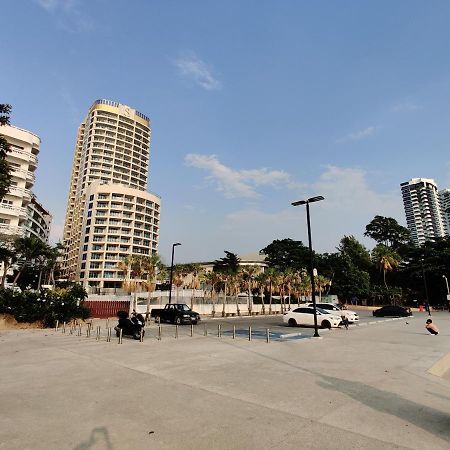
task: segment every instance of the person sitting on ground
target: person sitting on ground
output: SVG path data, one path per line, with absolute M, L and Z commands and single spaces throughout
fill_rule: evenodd
M 427 319 L 425 327 L 429 332 L 429 333 L 433 335 L 436 335 L 440 332 L 435 324 L 433 324 L 432 319 Z

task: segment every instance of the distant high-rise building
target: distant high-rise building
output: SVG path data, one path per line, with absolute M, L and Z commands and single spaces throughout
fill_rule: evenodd
M 29 236 L 33 235 L 46 242 L 48 241 L 51 219 L 51 215 L 42 205 L 38 203 L 32 191 L 35 180 L 35 172 L 37 168 L 40 143 L 40 138 L 29 131 L 13 126 L 1 126 L 0 133 L 6 138 L 11 150 L 6 154 L 6 159 L 11 169 L 12 179 L 9 191 L 0 202 L 0 233 L 11 235 Z
M 445 232 L 441 211 L 440 203 L 436 184 L 433 179 L 419 178 L 414 178 L 406 182 L 400 184 L 401 188 L 406 218 L 407 226 L 411 234 L 413 241 L 417 244 L 422 244 L 427 240 L 444 236 Z
M 442 217 L 444 224 L 446 236 L 450 236 L 450 189 L 444 189 L 440 191 L 439 192 L 439 197 Z
M 85 119 L 79 127 L 72 168 L 64 230 L 64 240 L 65 252 L 63 266 L 63 273 L 66 278 L 80 282 L 91 292 L 104 289 L 121 287 L 124 275 L 119 262 L 131 255 L 150 255 L 157 252 L 159 238 L 160 198 L 154 194 L 147 192 L 147 186 L 150 146 L 150 121 L 146 116 L 125 105 L 106 100 L 97 100 L 91 107 Z

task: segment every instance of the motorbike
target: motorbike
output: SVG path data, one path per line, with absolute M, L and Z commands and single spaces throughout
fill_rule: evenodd
M 120 333 L 120 330 L 122 330 L 122 336 L 127 336 L 132 337 L 136 340 L 139 340 L 141 337 L 141 329 L 142 331 L 142 336 L 146 335 L 144 329 L 145 325 L 145 321 L 144 317 L 140 314 L 135 314 L 130 318 L 126 311 L 120 311 L 117 313 L 118 319 L 118 325 L 114 328 L 116 332 L 116 336 L 119 337 Z

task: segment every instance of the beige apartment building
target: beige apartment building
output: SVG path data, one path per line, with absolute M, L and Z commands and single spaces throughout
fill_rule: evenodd
M 0 202 L 0 233 L 10 235 L 28 236 L 33 235 L 47 242 L 52 218 L 48 211 L 38 202 L 32 191 L 34 185 L 41 139 L 32 132 L 13 126 L 2 126 L 0 132 L 6 139 L 10 146 L 10 150 L 7 154 L 6 159 L 11 169 L 12 179 L 10 190 Z
M 123 275 L 119 266 L 120 261 L 131 255 L 149 255 L 157 252 L 159 239 L 160 197 L 147 191 L 151 133 L 149 119 L 134 109 L 116 102 L 105 100 L 97 100 L 91 107 L 85 119 L 79 128 L 75 148 L 64 229 L 64 240 L 65 252 L 63 264 L 63 273 L 66 278 L 80 282 L 91 292 L 120 288 L 123 281 Z

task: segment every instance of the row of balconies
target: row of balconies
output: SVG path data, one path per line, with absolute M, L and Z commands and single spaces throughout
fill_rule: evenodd
M 36 155 L 27 151 L 15 148 L 16 147 L 11 147 L 9 154 L 17 158 L 33 164 L 37 166 L 38 160 L 38 159 Z
M 12 205 L 4 203 L 0 203 L 0 213 L 11 216 L 27 217 L 27 209 L 24 207 Z
M 23 227 L 7 224 L 0 224 L 0 233 L 10 235 L 24 235 L 25 231 Z
M 19 186 L 11 186 L 8 192 L 8 194 L 16 197 L 23 198 L 23 199 L 31 201 L 32 193 L 30 189 L 18 187 Z

